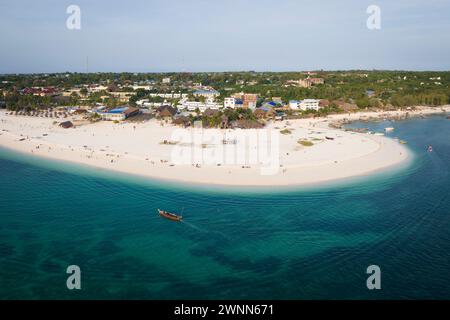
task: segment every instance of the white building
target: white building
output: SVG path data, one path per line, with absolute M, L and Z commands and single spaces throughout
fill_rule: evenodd
M 219 92 L 213 89 L 198 89 L 200 90 L 196 90 L 193 94 L 195 97 L 199 97 L 202 96 L 211 101 L 214 101 L 216 97 L 217 97 L 221 94 Z
M 297 110 L 299 109 L 299 105 L 300 101 L 296 100 L 290 100 L 289 103 L 289 108 L 292 110 Z
M 107 91 L 108 89 L 108 87 L 103 85 L 96 85 L 94 86 L 90 86 L 88 89 L 89 92 L 94 93 L 100 92 L 103 91 Z
M 229 97 L 224 99 L 224 107 L 226 108 L 230 108 L 234 109 L 236 105 L 236 99 L 232 97 Z
M 205 103 L 193 101 L 183 101 L 178 107 L 178 109 L 183 110 L 194 111 L 198 108 L 202 114 L 206 109 L 218 110 L 223 106 L 217 103 Z
M 98 108 L 96 112 L 103 120 L 114 121 L 120 121 L 124 120 L 130 116 L 138 114 L 141 111 L 137 108 L 124 106 L 125 107 L 120 107 L 115 109 L 104 111 L 98 111 Z
M 150 93 L 149 96 L 152 97 L 159 97 L 169 99 L 174 99 L 185 98 L 189 95 L 188 94 L 174 93 Z
M 171 82 L 171 78 L 169 77 L 165 77 L 167 78 L 163 78 L 162 81 L 163 84 L 170 84 Z
M 137 101 L 136 100 L 136 105 L 138 105 L 140 107 L 148 107 L 149 105 L 149 100 L 147 99 L 142 99 Z
M 166 100 L 163 102 L 149 102 L 149 100 L 147 99 L 143 99 L 136 101 L 136 105 L 142 108 L 156 108 L 165 105 L 173 106 L 172 103 L 167 102 Z
M 141 89 L 146 90 L 151 90 L 152 88 L 152 86 L 150 85 L 134 85 L 131 87 L 135 90 Z
M 301 101 L 299 106 L 301 110 L 305 111 L 306 110 L 313 110 L 318 111 L 320 108 L 320 104 L 319 106 L 320 100 L 318 99 L 306 99 Z
M 319 104 L 321 100 L 317 99 L 303 99 L 305 100 L 296 101 L 298 100 L 293 100 L 289 101 L 289 105 L 290 109 L 295 110 L 300 110 L 304 111 L 309 110 L 313 110 L 317 111 L 321 108 Z
M 102 120 L 113 121 L 121 121 L 125 120 L 126 117 L 125 116 L 123 113 L 110 113 L 107 112 L 103 113 L 99 113 L 99 116 L 100 114 Z

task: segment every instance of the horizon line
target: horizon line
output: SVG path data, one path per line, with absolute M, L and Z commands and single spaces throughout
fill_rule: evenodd
M 313 69 L 311 70 L 288 70 L 278 71 L 264 70 L 260 71 L 252 70 L 240 70 L 216 71 L 212 70 L 208 71 L 142 71 L 98 71 L 88 72 L 68 71 L 46 72 L 31 72 L 27 73 L 23 72 L 18 72 L 0 73 L 0 76 L 21 75 L 46 75 L 69 74 L 109 74 L 107 73 L 116 74 L 193 74 L 216 73 L 288 73 L 311 72 L 354 72 L 358 71 L 373 72 L 413 72 L 417 73 L 432 72 L 450 72 L 450 69 L 434 70 L 391 69 Z

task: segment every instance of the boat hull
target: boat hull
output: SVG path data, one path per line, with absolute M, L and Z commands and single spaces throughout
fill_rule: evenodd
M 170 213 L 169 212 L 158 209 L 158 212 L 160 216 L 169 220 L 179 222 L 182 220 L 182 216 L 180 216 Z

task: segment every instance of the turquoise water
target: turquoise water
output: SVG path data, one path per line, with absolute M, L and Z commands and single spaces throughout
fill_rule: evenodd
M 405 167 L 373 176 L 310 189 L 276 188 L 252 190 L 179 185 L 133 177 L 31 157 L 0 149 L 0 299 L 77 299 L 81 298 L 168 299 L 182 298 L 325 299 L 450 298 L 450 120 L 438 116 L 393 123 L 396 130 L 390 135 L 409 141 L 408 147 L 415 153 L 413 162 Z M 366 287 L 366 268 L 374 263 L 382 269 L 382 291 L 369 291 Z M 66 267 L 73 264 L 80 265 L 82 290 L 69 291 L 66 287 Z M 156 216 L 157 207 L 178 212 L 182 211 L 186 222 L 176 224 Z M 352 126 L 368 126 L 377 132 L 392 123 L 358 124 Z M 434 153 L 425 152 L 428 144 L 433 144 Z

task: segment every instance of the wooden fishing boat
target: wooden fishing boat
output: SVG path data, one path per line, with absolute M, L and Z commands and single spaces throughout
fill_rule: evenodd
M 334 140 L 334 138 L 332 137 L 326 136 L 325 138 L 328 140 Z
M 173 221 L 180 221 L 182 220 L 182 216 L 177 215 L 163 210 L 157 209 L 160 216 Z

